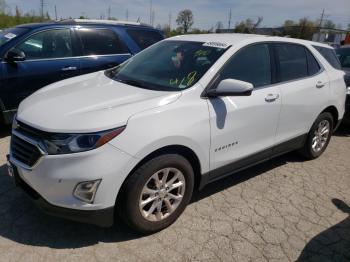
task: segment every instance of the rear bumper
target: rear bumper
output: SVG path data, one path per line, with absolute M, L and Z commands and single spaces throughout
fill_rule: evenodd
M 46 214 L 58 217 L 75 221 L 85 223 L 96 225 L 102 227 L 111 227 L 114 222 L 114 207 L 107 208 L 98 210 L 80 210 L 60 207 L 53 205 L 48 202 L 37 192 L 30 186 L 19 176 L 17 170 L 14 173 L 15 184 L 24 191 L 37 206 Z

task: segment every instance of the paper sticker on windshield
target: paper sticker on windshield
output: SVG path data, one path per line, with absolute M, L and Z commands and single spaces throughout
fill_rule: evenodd
M 11 39 L 15 37 L 16 37 L 16 35 L 12 33 L 7 33 L 7 34 L 3 36 L 6 38 Z
M 207 42 L 202 45 L 204 46 L 218 48 L 225 49 L 229 47 L 230 46 L 226 43 L 216 42 Z

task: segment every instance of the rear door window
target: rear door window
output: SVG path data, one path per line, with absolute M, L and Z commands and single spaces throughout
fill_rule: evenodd
M 302 45 L 290 44 L 286 44 L 276 44 L 276 53 L 278 62 L 279 74 L 279 81 L 283 82 L 303 78 L 309 76 L 308 69 L 308 63 L 306 55 L 305 49 Z
M 337 69 L 341 69 L 341 65 L 339 60 L 334 50 L 335 49 L 323 47 L 317 46 L 312 46 L 317 50 L 318 50 L 321 55 L 331 64 L 333 68 Z
M 158 32 L 154 31 L 140 30 L 133 29 L 130 29 L 126 30 L 129 35 L 137 44 L 140 48 L 142 50 L 164 39 L 164 37 Z
M 82 28 L 77 31 L 79 36 L 81 40 L 83 47 L 83 54 L 88 56 L 93 55 L 103 55 L 124 54 L 129 53 L 126 47 L 117 34 L 111 30 L 107 29 L 100 29 Z
M 319 64 L 315 58 L 312 54 L 308 49 L 305 49 L 307 57 L 308 67 L 308 72 L 309 76 L 312 76 L 316 74 L 320 71 L 321 68 Z

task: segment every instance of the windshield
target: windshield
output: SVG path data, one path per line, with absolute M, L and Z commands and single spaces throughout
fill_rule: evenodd
M 342 48 L 336 49 L 336 52 L 339 59 L 343 68 L 350 68 L 350 47 L 346 48 Z
M 185 89 L 191 87 L 197 82 L 228 48 L 227 44 L 217 43 L 208 43 L 184 41 L 164 41 L 156 44 L 145 50 L 129 60 L 117 67 L 106 71 L 107 76 L 117 81 L 147 89 L 167 91 L 176 91 Z

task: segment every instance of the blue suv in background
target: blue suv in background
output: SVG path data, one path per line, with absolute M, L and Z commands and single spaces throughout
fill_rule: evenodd
M 37 24 L 27 24 L 8 29 L 0 32 L 0 120 L 10 124 L 20 102 L 37 90 L 47 85 L 60 80 L 113 67 L 123 62 L 135 54 L 153 44 L 164 39 L 162 32 L 144 24 L 130 22 L 74 19 L 65 21 Z

